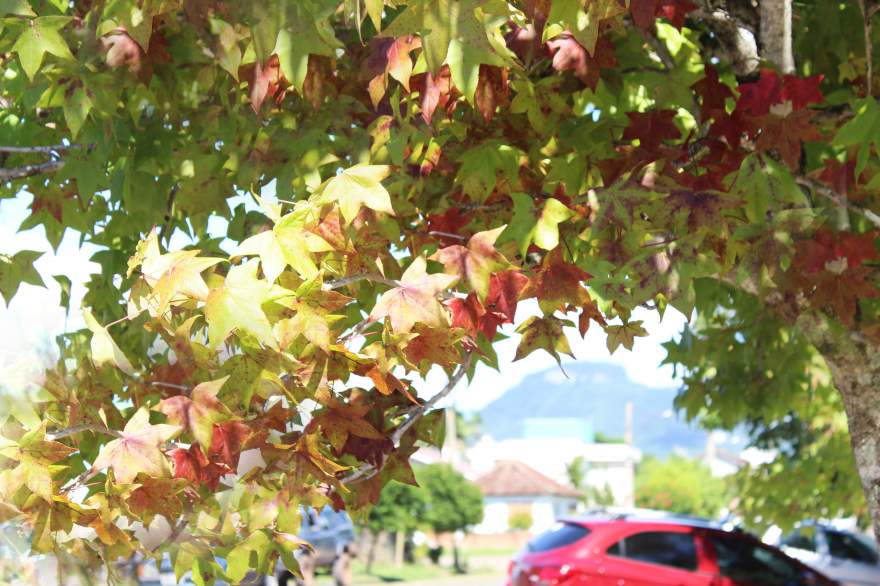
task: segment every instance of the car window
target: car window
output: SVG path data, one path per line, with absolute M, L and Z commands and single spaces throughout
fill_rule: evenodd
M 736 581 L 759 584 L 766 586 L 786 586 L 793 583 L 799 583 L 803 573 L 801 567 L 785 556 L 773 550 L 744 539 L 725 536 L 710 536 L 709 541 L 715 550 L 719 572 L 724 576 Z
M 779 545 L 813 552 L 817 552 L 816 537 L 816 527 L 803 527 L 796 530 L 782 539 Z
M 836 558 L 844 559 L 871 564 L 878 564 L 878 559 L 877 553 L 867 544 L 863 542 L 853 535 L 838 531 L 826 530 L 825 533 L 830 555 Z
M 688 570 L 695 570 L 697 566 L 697 556 L 693 535 L 689 533 L 657 532 L 644 532 L 629 536 L 609 547 L 606 553 L 609 555 Z
M 541 552 L 559 548 L 572 544 L 586 537 L 590 532 L 589 528 L 573 523 L 558 523 L 544 533 L 539 535 L 530 541 L 527 545 L 528 551 L 535 552 Z

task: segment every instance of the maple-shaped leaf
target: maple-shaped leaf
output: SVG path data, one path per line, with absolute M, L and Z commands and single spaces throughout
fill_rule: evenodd
M 314 420 L 316 425 L 320 425 L 334 449 L 338 451 L 342 450 L 349 436 L 352 435 L 367 439 L 381 439 L 385 437 L 362 417 L 358 417 L 331 409 L 316 416 Z
M 586 299 L 581 308 L 581 312 L 578 319 L 578 329 L 582 337 L 585 337 L 589 329 L 590 322 L 593 321 L 604 327 L 608 324 L 595 302 L 590 297 L 588 293 Z
M 430 72 L 421 73 L 412 77 L 411 82 L 411 88 L 419 93 L 421 114 L 425 124 L 430 125 L 436 108 L 444 109 L 449 113 L 453 110 L 460 93 L 453 85 L 449 65 L 444 65 L 436 75 Z
M 85 324 L 92 333 L 91 343 L 90 341 L 91 358 L 95 365 L 99 367 L 106 363 L 110 363 L 129 375 L 134 374 L 134 369 L 128 359 L 115 342 L 107 329 L 99 324 L 88 308 L 83 308 L 82 312 Z
M 780 97 L 782 86 L 779 78 L 775 71 L 768 69 L 762 69 L 758 81 L 740 84 L 738 88 L 740 95 L 737 102 L 737 109 L 753 116 L 762 116 L 769 113 L 771 106 L 780 102 Z
M 819 308 L 830 307 L 839 320 L 844 324 L 851 327 L 855 322 L 855 316 L 860 300 L 880 297 L 877 286 L 872 280 L 872 271 L 867 267 L 857 267 L 851 269 L 847 269 L 838 274 L 833 271 L 824 271 L 815 275 L 809 281 L 809 287 L 804 288 L 812 306 Z
M 467 225 L 470 221 L 470 218 L 462 214 L 460 206 L 452 207 L 442 214 L 432 214 L 427 216 L 427 225 L 429 232 L 436 232 L 437 236 L 444 244 L 449 245 L 458 242 L 460 239 L 453 237 L 458 235 L 460 229 Z
M 179 496 L 187 484 L 178 478 L 158 478 L 141 475 L 137 480 L 138 487 L 128 495 L 126 502 L 132 513 L 143 518 L 146 524 L 157 514 L 165 516 L 169 520 L 176 519 L 183 513 L 183 504 Z
M 233 331 L 239 331 L 253 335 L 257 340 L 274 349 L 279 348 L 272 329 L 261 305 L 269 300 L 271 285 L 266 281 L 257 278 L 258 262 L 254 259 L 244 264 L 232 267 L 229 271 L 223 285 L 211 291 L 204 309 L 205 317 L 208 324 L 208 333 L 211 346 L 215 348 L 219 347 Z
M 542 249 L 551 251 L 557 248 L 559 244 L 559 224 L 569 219 L 574 216 L 574 212 L 559 200 L 555 198 L 548 198 L 545 203 L 541 213 L 532 231 L 532 239 L 535 245 Z
M 762 118 L 761 133 L 756 142 L 756 149 L 761 152 L 771 150 L 776 150 L 788 166 L 794 170 L 798 167 L 801 154 L 801 146 L 803 142 L 813 142 L 823 139 L 822 133 L 812 123 L 813 112 L 806 110 L 790 112 L 787 116 L 779 116 L 771 113 Z
M 197 484 L 203 484 L 211 490 L 216 490 L 220 480 L 223 476 L 236 472 L 223 462 L 209 460 L 202 451 L 198 444 L 193 444 L 187 449 L 177 448 L 168 453 L 174 464 L 174 477 L 188 480 Z
M 603 37 L 598 39 L 592 56 L 570 33 L 564 33 L 546 42 L 547 46 L 552 55 L 552 65 L 555 70 L 560 71 L 570 70 L 586 87 L 595 90 L 600 77 L 600 69 L 613 67 L 616 63 L 613 44 L 607 39 Z
M 394 215 L 389 193 L 380 182 L 389 175 L 390 169 L 387 165 L 356 165 L 345 170 L 324 182 L 315 192 L 312 197 L 315 203 L 321 205 L 329 203 L 337 203 L 343 219 L 347 225 L 354 220 L 363 206 L 379 212 Z
M 728 98 L 733 98 L 734 94 L 731 88 L 719 80 L 717 70 L 714 65 L 706 64 L 704 70 L 704 77 L 690 87 L 699 94 L 702 99 L 700 106 L 701 118 L 706 119 L 712 117 L 712 111 L 718 110 L 723 112 L 726 107 L 726 102 Z
M 191 397 L 180 395 L 165 399 L 160 402 L 156 409 L 166 415 L 169 423 L 190 432 L 204 449 L 210 448 L 212 440 L 214 423 L 225 417 L 225 408 L 217 398 L 217 394 L 229 377 L 228 375 L 220 379 L 201 383 L 192 390 Z
M 573 326 L 574 324 L 567 320 L 563 320 L 551 315 L 541 318 L 534 316 L 530 317 L 519 326 L 516 331 L 522 335 L 515 354 L 514 361 L 522 359 L 538 349 L 542 349 L 550 354 L 561 364 L 560 352 L 573 357 L 568 340 L 563 330 L 563 326 Z
M 288 264 L 304 279 L 313 279 L 318 273 L 318 268 L 314 258 L 314 253 L 333 251 L 333 246 L 310 229 L 317 211 L 303 202 L 298 202 L 297 207 L 291 212 L 278 218 L 272 230 L 258 233 L 241 242 L 233 253 L 232 257 L 255 255 L 259 256 L 263 272 L 269 283 L 274 283 Z
M 580 45 L 584 47 L 591 56 L 595 53 L 601 27 L 607 21 L 618 18 L 626 12 L 625 4 L 614 0 L 595 0 L 588 2 L 582 2 L 578 0 L 558 0 L 552 2 L 542 37 L 545 42 L 564 33 L 572 35 Z
M 460 355 L 455 346 L 456 338 L 448 328 L 435 328 L 417 323 L 413 330 L 416 336 L 408 341 L 403 351 L 405 356 L 412 364 L 416 365 L 421 375 L 425 376 L 432 366 L 437 365 L 443 368 L 451 368 L 460 361 Z
M 366 71 L 369 78 L 368 91 L 374 107 L 378 106 L 387 90 L 389 76 L 399 82 L 408 93 L 410 89 L 410 82 L 413 66 L 410 52 L 421 47 L 421 40 L 413 35 L 406 35 L 396 39 L 376 37 L 370 40 L 369 49 L 370 55 L 365 64 Z
M 485 332 L 482 328 L 487 311 L 477 295 L 472 291 L 465 298 L 455 297 L 447 301 L 446 304 L 450 311 L 452 317 L 451 322 L 452 327 L 464 329 L 470 336 L 475 337 L 480 330 Z M 490 329 L 493 336 L 498 324 Z M 487 336 L 490 340 L 492 336 Z
M 838 273 L 847 268 L 855 268 L 860 266 L 863 262 L 880 258 L 876 244 L 878 233 L 873 231 L 858 235 L 847 232 L 834 233 L 825 228 L 816 231 L 812 239 L 806 239 L 798 241 L 796 246 L 797 252 L 792 265 L 799 270 L 809 273 L 814 273 L 826 270 L 836 270 L 836 264 L 841 260 L 845 261 Z
M 540 268 L 536 271 L 531 283 L 530 294 L 537 297 L 539 305 L 544 313 L 551 313 L 568 305 L 580 306 L 589 301 L 589 296 L 583 282 L 591 277 L 588 273 L 576 265 L 565 261 L 561 249 L 557 248 L 546 255 Z
M 627 321 L 621 325 L 609 325 L 604 327 L 607 335 L 606 344 L 609 352 L 614 353 L 621 344 L 628 350 L 632 350 L 635 338 L 649 335 L 642 325 L 643 321 Z
M 480 232 L 470 238 L 467 247 L 460 245 L 453 245 L 439 250 L 430 258 L 442 263 L 447 274 L 454 275 L 469 284 L 474 291 L 484 300 L 488 294 L 491 274 L 508 267 L 510 263 L 493 245 L 504 230 L 506 225 L 492 230 Z
M 527 276 L 516 270 L 506 270 L 494 274 L 490 277 L 489 290 L 485 303 L 486 310 L 496 314 L 502 319 L 502 323 L 514 323 L 516 308 L 520 298 L 530 282 Z M 491 339 L 491 335 L 486 337 Z
M 246 440 L 251 433 L 250 428 L 245 422 L 233 420 L 220 423 L 214 425 L 211 445 L 208 455 L 212 461 L 219 461 L 226 465 L 234 472 L 237 468 L 240 455 Z
M 296 311 L 293 317 L 280 320 L 276 325 L 276 333 L 282 348 L 286 348 L 300 335 L 313 344 L 326 352 L 330 352 L 331 338 L 331 326 L 333 322 L 344 318 L 341 316 L 335 316 L 329 315 L 308 303 L 294 301 L 283 303 Z
M 665 139 L 680 139 L 680 132 L 674 121 L 677 113 L 673 110 L 652 110 L 645 112 L 627 112 L 630 123 L 624 131 L 622 140 L 639 140 L 640 147 L 649 152 L 655 152 Z
M 426 274 L 427 263 L 424 257 L 416 257 L 401 277 L 399 286 L 384 293 L 372 310 L 369 317 L 370 321 L 378 321 L 386 317 L 390 318 L 392 330 L 399 333 L 408 332 L 412 329 L 415 323 L 422 323 L 433 326 L 442 327 L 448 323 L 447 315 L 436 296 L 440 292 L 448 288 L 458 280 L 458 276 L 443 274 Z
M 97 471 L 108 468 L 112 469 L 117 483 L 130 484 L 139 473 L 157 477 L 167 476 L 168 470 L 167 459 L 160 449 L 163 444 L 180 432 L 180 426 L 164 424 L 153 425 L 149 423 L 149 411 L 142 406 L 131 418 L 120 433 L 120 437 L 111 441 L 102 447 L 91 469 Z
M 17 292 L 21 283 L 26 283 L 37 286 L 46 286 L 33 264 L 44 252 L 22 250 L 11 256 L 0 254 L 0 294 L 8 305 Z
M 508 77 L 508 69 L 489 65 L 481 65 L 479 71 L 479 77 L 474 99 L 475 105 L 487 123 L 491 122 L 496 109 L 507 102 L 509 90 Z
M 506 48 L 498 30 L 499 18 L 489 18 L 488 10 L 493 9 L 503 10 L 501 14 L 506 16 L 506 6 L 489 4 L 483 0 L 417 0 L 408 4 L 406 8 L 381 34 L 385 36 L 397 37 L 419 30 L 425 60 L 430 74 L 436 75 L 445 62 L 449 65 L 453 82 L 469 102 L 473 103 L 479 80 L 480 65 L 486 65 L 516 67 L 512 55 Z
M 71 61 L 75 59 L 66 42 L 60 33 L 61 29 L 71 22 L 72 18 L 68 16 L 56 16 L 41 16 L 28 21 L 24 29 L 10 49 L 12 53 L 17 53 L 23 70 L 31 81 L 39 70 L 46 52 L 61 59 Z
M 790 101 L 794 111 L 800 110 L 811 104 L 821 104 L 824 99 L 820 86 L 824 76 L 820 74 L 802 78 L 789 74 L 783 77 L 780 98 L 780 102 Z
M 858 146 L 855 168 L 855 175 L 860 176 L 865 169 L 872 149 L 876 152 L 880 150 L 880 106 L 874 98 L 870 97 L 865 99 L 856 101 L 853 105 L 855 116 L 844 124 L 837 132 L 832 144 L 839 147 Z
M 281 69 L 279 55 L 273 54 L 263 61 L 257 61 L 240 67 L 237 72 L 239 79 L 246 81 L 249 87 L 248 96 L 254 113 L 259 114 L 265 100 L 271 97 L 279 107 L 285 96 L 286 91 L 290 84 L 289 80 L 284 76 Z
M 157 314 L 162 315 L 173 302 L 191 299 L 206 301 L 209 291 L 201 273 L 205 270 L 221 262 L 221 258 L 198 257 L 200 250 L 186 250 L 161 254 L 158 246 L 157 233 L 154 229 L 144 243 L 141 265 L 141 273 L 151 288 L 151 298 Z M 130 264 L 129 273 L 134 268 Z

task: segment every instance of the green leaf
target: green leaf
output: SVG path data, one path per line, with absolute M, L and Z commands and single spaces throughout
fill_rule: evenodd
M 92 108 L 92 102 L 84 88 L 81 86 L 77 86 L 69 97 L 65 99 L 63 108 L 65 119 L 70 130 L 72 138 L 76 138 L 86 119 Z
M 30 250 L 22 250 L 11 257 L 0 253 L 0 293 L 8 305 L 17 292 L 21 283 L 27 283 L 32 285 L 45 287 L 44 282 L 35 268 L 34 263 L 44 253 Z
M 6 16 L 10 14 L 19 16 L 34 17 L 36 15 L 27 0 L 0 0 L 0 17 Z
M 66 42 L 61 36 L 59 31 L 70 22 L 71 18 L 63 16 L 44 16 L 28 21 L 28 25 L 12 47 L 12 51 L 17 53 L 23 69 L 29 78 L 33 79 L 40 67 L 47 52 L 59 58 L 67 60 L 74 60 Z
M 130 375 L 134 375 L 134 369 L 129 361 L 110 335 L 108 330 L 97 322 L 91 312 L 88 308 L 83 308 L 82 312 L 86 326 L 92 333 L 91 345 L 90 345 L 92 361 L 99 367 L 106 363 L 111 363 L 124 372 Z
M 538 349 L 543 349 L 556 359 L 557 363 L 561 364 L 560 352 L 573 357 L 568 340 L 563 330 L 563 326 L 574 327 L 573 323 L 568 320 L 564 320 L 551 316 L 541 318 L 533 316 L 522 323 L 515 331 L 523 335 L 517 347 L 514 361 L 520 360 Z
M 223 285 L 212 290 L 209 295 L 204 310 L 207 323 L 210 343 L 213 348 L 218 348 L 234 330 L 253 335 L 257 340 L 274 349 L 279 348 L 271 326 L 261 306 L 269 300 L 271 285 L 266 281 L 257 278 L 258 264 L 257 260 L 251 260 L 246 263 L 230 269 Z
M 539 247 L 545 250 L 553 250 L 559 245 L 559 230 L 558 225 L 572 217 L 574 213 L 560 201 L 554 198 L 550 198 L 546 202 L 541 214 L 534 229 L 534 243 Z
M 64 275 L 53 275 L 53 278 L 58 282 L 60 289 L 60 304 L 68 313 L 70 309 L 71 290 L 72 284 L 71 279 Z
M 335 202 L 339 205 L 340 212 L 347 225 L 355 218 L 362 207 L 367 207 L 376 211 L 394 215 L 389 193 L 381 183 L 389 174 L 391 168 L 386 165 L 357 165 L 339 173 L 321 185 L 313 196 L 314 203 L 323 204 Z
M 880 150 L 880 107 L 874 98 L 867 98 L 854 103 L 855 116 L 840 128 L 832 143 L 837 146 L 845 146 L 858 145 L 858 151 L 855 172 L 857 178 L 865 168 L 873 145 L 875 151 Z
M 642 325 L 642 321 L 629 321 L 621 325 L 611 325 L 604 327 L 607 334 L 606 344 L 609 352 L 614 353 L 621 344 L 628 350 L 632 350 L 635 338 L 649 335 Z

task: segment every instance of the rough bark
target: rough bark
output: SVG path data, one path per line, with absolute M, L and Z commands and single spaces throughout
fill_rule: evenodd
M 760 15 L 760 41 L 762 57 L 773 63 L 784 73 L 794 73 L 795 67 L 792 46 L 792 0 L 761 0 L 759 5 Z
M 807 313 L 797 324 L 826 361 L 836 387 L 842 398 L 847 417 L 851 443 L 863 490 L 871 517 L 875 535 L 880 536 L 880 393 L 880 346 L 851 332 L 835 331 L 822 316 Z

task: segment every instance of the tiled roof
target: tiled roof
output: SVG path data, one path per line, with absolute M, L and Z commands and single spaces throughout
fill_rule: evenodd
M 559 483 L 535 470 L 522 462 L 513 460 L 498 461 L 494 468 L 486 474 L 480 477 L 476 481 L 486 496 L 532 496 L 547 495 L 577 498 L 582 496 L 579 492 L 572 488 Z

